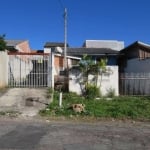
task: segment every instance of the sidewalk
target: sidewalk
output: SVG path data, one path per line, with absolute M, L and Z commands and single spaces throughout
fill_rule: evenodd
M 36 88 L 11 88 L 6 91 L 6 93 L 3 93 L 0 97 L 0 112 L 11 111 L 16 111 L 20 113 L 21 113 L 22 116 L 32 116 L 30 117 L 37 115 L 38 111 L 46 107 L 48 103 L 49 103 L 47 97 L 46 99 L 46 95 L 47 89 L 45 88 L 39 89 L 41 88 L 34 89 Z

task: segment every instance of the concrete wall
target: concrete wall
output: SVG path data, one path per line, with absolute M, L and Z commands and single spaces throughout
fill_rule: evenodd
M 31 71 L 32 71 L 33 67 L 32 61 L 30 59 L 27 61 L 28 60 L 23 60 L 19 57 L 21 56 L 15 55 L 17 56 L 13 55 L 9 55 L 9 61 L 8 65 L 9 64 L 8 68 L 9 72 L 8 73 L 10 79 L 10 75 L 11 75 L 16 83 L 18 83 L 24 80 Z M 25 56 L 24 57 L 25 59 Z
M 107 94 L 109 90 L 114 89 L 115 91 L 115 95 L 118 96 L 119 94 L 119 83 L 118 70 L 118 66 L 107 66 L 108 70 L 111 70 L 109 71 L 110 73 L 111 74 L 107 73 L 102 75 L 101 89 L 102 95 L 106 95 Z M 98 87 L 100 83 L 101 78 L 100 80 L 101 77 L 99 75 Z
M 133 59 L 131 59 L 127 61 L 127 64 L 124 70 L 126 73 L 145 73 L 150 72 L 150 58 L 146 59 L 140 60 L 137 58 Z
M 7 52 L 0 52 L 0 88 L 5 87 L 8 85 L 8 57 Z
M 29 47 L 29 42 L 27 41 L 25 41 L 20 43 L 16 46 L 16 50 L 17 49 L 21 52 L 27 52 L 27 53 L 31 52 L 30 45 Z
M 97 84 L 99 88 L 100 84 L 101 84 L 100 90 L 103 96 L 107 94 L 110 89 L 116 90 L 115 91 L 115 95 L 118 96 L 119 94 L 119 88 L 118 81 L 119 83 L 118 76 L 118 66 L 107 66 L 107 70 L 110 70 L 106 72 L 108 73 L 103 74 L 101 79 L 101 76 L 98 77 L 98 84 Z M 76 69 L 72 70 L 71 69 L 69 76 L 70 80 L 69 81 L 69 91 L 71 92 L 75 92 L 80 95 L 82 93 L 81 91 L 81 87 L 80 83 L 81 75 L 80 71 Z M 92 81 L 93 77 L 91 74 L 89 77 L 89 81 L 93 82 Z
M 120 51 L 120 50 L 124 48 L 124 42 L 123 41 L 109 40 L 86 40 L 84 46 L 88 48 L 108 48 Z

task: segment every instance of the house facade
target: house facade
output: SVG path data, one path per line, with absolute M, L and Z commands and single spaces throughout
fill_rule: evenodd
M 31 49 L 29 45 L 29 41 L 27 40 L 5 40 L 6 44 L 7 50 L 13 52 L 17 51 L 18 52 L 23 52 L 30 53 L 31 51 Z
M 150 45 L 144 43 L 139 41 L 136 41 L 122 50 L 120 52 L 119 64 L 120 82 L 120 94 L 127 95 L 150 95 L 150 54 Z
M 44 50 L 38 51 L 31 51 L 28 40 L 6 40 L 8 56 L 5 52 L 1 52 L 1 59 L 0 65 L 5 64 L 7 72 L 5 68 L 6 75 L 1 76 L 1 81 L 5 79 L 5 83 L 0 81 L 0 85 L 11 84 L 6 80 L 8 79 L 12 81 L 16 84 L 20 82 L 24 83 L 24 80 L 30 80 L 28 81 L 36 80 L 37 84 L 42 84 L 46 86 L 50 86 L 55 87 L 55 83 L 62 84 L 61 82 L 67 81 L 67 84 L 69 91 L 76 92 L 79 94 L 81 93 L 80 88 L 78 81 L 80 74 L 77 70 L 71 69 L 74 65 L 75 67 L 85 54 L 91 57 L 94 62 L 96 63 L 102 59 L 107 59 L 107 70 L 109 70 L 109 73 L 103 74 L 101 87 L 102 93 L 106 94 L 109 89 L 115 89 L 115 95 L 150 95 L 150 45 L 137 41 L 128 46 L 124 48 L 124 41 L 90 40 L 86 40 L 82 47 L 70 47 L 67 43 L 67 65 L 69 72 L 69 76 L 65 81 L 64 77 L 66 76 L 64 73 L 64 42 L 47 42 L 44 46 Z M 42 74 L 38 71 L 40 67 Z
M 96 63 L 100 61 L 102 59 L 107 59 L 107 67 L 106 65 L 107 70 L 110 70 L 106 73 L 105 73 L 98 77 L 98 81 L 97 86 L 100 87 L 100 91 L 102 95 L 107 95 L 107 94 L 110 90 L 114 90 L 114 93 L 115 95 L 119 95 L 118 78 L 118 68 L 117 61 L 119 53 L 119 51 L 108 48 L 88 47 L 83 47 L 79 48 L 68 48 L 67 54 L 70 55 L 80 57 L 82 58 L 84 54 L 85 54 L 91 57 L 92 60 Z M 80 94 L 82 93 L 80 81 L 81 79 L 80 80 L 81 73 L 77 70 L 72 70 L 70 73 L 70 77 L 71 79 L 69 83 L 69 90 L 77 93 Z M 90 75 L 88 79 L 92 81 L 94 76 Z
M 148 72 L 149 74 L 150 70 L 150 45 L 143 43 L 139 41 L 137 41 L 127 47 L 121 50 L 120 53 L 121 55 L 119 63 L 120 69 L 120 73 L 124 72 L 127 73 L 139 73 L 143 72 L 144 73 Z
M 66 90 L 68 90 L 69 83 L 68 78 L 65 73 L 64 70 L 64 43 L 58 42 L 46 42 L 44 46 L 44 53 L 49 53 L 50 55 L 50 63 L 51 69 L 50 74 L 51 78 L 50 83 L 51 87 L 58 89 L 58 88 L 64 86 L 62 87 Z M 73 56 L 69 56 L 67 53 L 67 59 L 66 57 L 67 63 L 67 69 L 68 69 L 74 65 L 74 62 L 78 62 L 81 58 Z M 68 43 L 67 46 L 68 47 L 69 47 Z
M 93 61 L 97 62 L 104 58 L 107 59 L 107 68 L 109 71 L 109 73 L 103 74 L 101 89 L 101 92 L 105 95 L 109 89 L 114 89 L 115 93 L 115 95 L 119 95 L 118 88 L 118 70 L 117 61 L 119 53 L 119 48 L 116 51 L 114 46 L 111 50 L 110 45 L 114 43 L 112 41 L 107 43 L 105 40 L 105 46 L 106 47 L 98 46 L 98 42 L 101 45 L 104 41 L 95 41 L 93 41 L 97 43 L 97 45 L 93 46 L 92 42 L 88 43 L 88 41 L 87 40 L 83 47 L 76 48 L 70 47 L 67 44 L 67 64 L 69 72 L 68 85 L 68 90 L 72 92 L 77 92 L 75 93 L 81 94 L 81 90 L 79 80 L 81 74 L 78 72 L 78 68 L 75 72 L 74 69 L 70 69 L 75 65 L 75 67 L 83 56 L 85 54 L 91 57 Z M 64 43 L 51 42 L 47 42 L 44 46 L 44 52 L 47 53 L 51 53 L 51 62 L 55 62 L 51 64 L 52 66 L 52 72 L 51 76 L 54 77 L 54 81 L 52 81 L 52 86 L 56 87 L 55 86 L 57 83 L 65 80 L 63 74 L 61 74 L 64 69 L 63 65 L 64 63 Z M 101 82 L 100 76 L 98 86 L 100 86 Z M 121 49 L 123 47 L 121 46 L 120 46 Z

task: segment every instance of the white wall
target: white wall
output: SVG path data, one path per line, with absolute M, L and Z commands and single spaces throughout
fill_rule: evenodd
M 17 56 L 13 55 L 9 55 L 9 64 L 8 62 L 9 66 L 8 65 L 9 69 L 9 77 L 11 72 L 11 75 L 13 75 L 13 78 L 16 83 L 18 83 L 22 81 L 26 78 L 28 74 L 32 71 L 33 67 L 32 61 L 29 59 L 28 60 L 26 59 L 24 60 Z M 20 80 L 21 78 L 21 81 Z
M 107 66 L 107 70 L 109 67 L 110 73 L 111 74 L 103 74 L 102 78 L 101 89 L 102 95 L 106 95 L 110 89 L 114 89 L 115 91 L 115 95 L 118 96 L 119 94 L 119 85 L 118 70 L 118 66 Z M 100 75 L 99 77 L 98 86 L 100 83 Z
M 44 48 L 44 53 L 51 53 L 51 48 Z
M 133 73 L 138 73 L 142 72 L 143 73 L 150 72 L 150 58 L 148 59 L 139 60 L 138 58 L 134 58 L 136 59 L 131 59 L 127 61 L 127 65 L 125 69 L 125 72 L 128 73 L 135 72 Z
M 8 85 L 8 57 L 7 52 L 0 52 L 0 88 L 5 87 Z
M 107 66 L 107 69 L 110 70 L 109 73 L 103 74 L 102 77 L 102 82 L 101 80 L 101 76 L 98 77 L 98 85 L 99 87 L 101 82 L 101 85 L 100 90 L 103 96 L 107 94 L 109 89 L 110 89 L 110 88 L 115 90 L 115 95 L 118 96 L 119 94 L 119 88 L 118 81 L 119 83 L 118 76 L 118 66 Z M 76 92 L 77 94 L 81 94 L 82 92 L 81 93 L 81 88 L 79 82 L 80 82 L 81 72 L 80 74 L 79 70 L 74 70 L 70 72 L 69 77 L 70 78 L 69 83 L 69 91 L 72 92 Z M 90 79 L 92 80 L 93 75 L 90 75 L 89 78 Z
M 85 42 L 85 46 L 88 48 L 109 48 L 120 51 L 120 50 L 124 48 L 124 41 L 110 40 L 86 40 Z

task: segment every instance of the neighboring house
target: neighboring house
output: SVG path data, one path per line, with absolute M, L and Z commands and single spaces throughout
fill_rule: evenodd
M 54 59 L 55 75 L 59 75 L 61 70 L 62 72 L 64 69 L 64 43 L 58 42 L 46 42 L 46 44 L 44 46 L 44 53 L 53 53 L 54 55 Z M 69 53 L 67 53 L 67 65 L 69 69 L 72 65 L 74 65 L 76 61 L 76 60 L 80 60 L 81 59 L 72 55 L 69 55 Z M 67 43 L 67 52 L 69 47 Z
M 92 60 L 94 60 L 96 64 L 101 59 L 107 59 L 107 70 L 109 70 L 109 72 L 103 74 L 102 77 L 102 82 L 100 75 L 98 81 L 98 86 L 100 86 L 100 88 L 102 95 L 106 95 L 110 90 L 114 90 L 116 92 L 113 94 L 118 95 L 119 93 L 118 88 L 118 70 L 117 61 L 119 54 L 119 52 L 120 51 L 109 48 L 104 48 L 106 47 L 100 48 L 102 47 L 98 48 L 96 45 L 96 48 L 93 46 L 90 47 L 88 44 L 89 47 L 74 48 L 70 48 L 70 46 L 67 50 L 67 54 L 71 56 L 81 57 L 82 58 L 84 54 L 91 56 Z M 79 94 L 81 94 L 81 86 L 79 82 L 80 82 L 79 75 L 80 77 L 80 72 L 76 70 L 72 70 L 70 78 L 72 78 L 72 80 L 70 82 L 70 87 L 69 85 L 70 91 L 76 92 Z M 91 82 L 93 77 L 91 75 Z
M 124 48 L 124 41 L 110 40 L 86 40 L 83 45 L 83 47 L 90 48 L 106 48 L 119 51 Z
M 120 51 L 120 53 L 121 55 L 119 64 L 120 68 L 120 73 L 124 72 L 127 73 L 143 73 L 150 72 L 150 45 L 143 43 L 139 41 L 137 41 L 133 43 Z
M 107 90 L 111 89 L 115 90 L 115 94 L 118 95 L 118 70 L 117 61 L 119 54 L 119 50 L 124 47 L 124 43 L 123 42 L 115 41 L 101 41 L 93 40 L 89 40 L 85 42 L 83 47 L 78 48 L 74 48 L 70 47 L 67 44 L 67 60 L 68 68 L 70 68 L 75 65 L 77 65 L 79 61 L 83 56 L 85 54 L 92 57 L 91 58 L 96 62 L 101 60 L 99 59 L 105 58 L 108 60 L 107 64 L 107 68 L 110 72 L 103 75 L 103 76 L 101 89 L 104 96 L 107 92 Z M 47 53 L 51 53 L 51 62 L 55 62 L 52 65 L 52 76 L 55 76 L 55 84 L 58 80 L 57 77 L 61 77 L 61 72 L 64 68 L 63 69 L 64 59 L 64 43 L 51 42 L 47 42 L 44 46 L 44 52 Z M 79 71 L 74 69 L 69 71 L 69 91 L 75 92 L 81 95 L 81 91 L 79 82 L 78 78 L 80 75 Z M 101 83 L 99 82 L 98 86 Z M 117 50 L 114 49 L 116 48 Z
M 31 51 L 29 44 L 30 43 L 26 40 L 5 40 L 6 44 L 7 50 L 13 52 L 17 51 L 18 52 L 23 52 L 30 53 Z
M 120 93 L 122 94 L 129 95 L 150 95 L 150 45 L 144 43 L 139 41 L 137 41 L 133 43 L 120 51 L 119 67 L 120 77 Z
M 95 62 L 98 61 L 103 58 L 107 58 L 108 62 L 107 65 L 117 65 L 117 60 L 119 55 L 119 51 L 124 48 L 124 43 L 123 41 L 107 40 L 86 40 L 83 45 L 83 47 L 77 48 L 71 48 L 69 47 L 67 51 L 67 54 L 73 56 L 83 57 L 84 54 L 86 54 L 92 58 Z
M 64 43 L 58 42 L 46 42 L 46 44 L 44 46 L 44 53 L 51 53 L 50 58 L 51 70 L 51 74 L 50 76 L 52 77 L 51 82 L 51 86 L 53 87 L 59 85 L 57 86 L 64 84 L 65 88 L 68 89 L 68 79 L 66 79 L 66 77 L 64 73 Z M 67 53 L 67 65 L 68 69 L 74 65 L 74 64 L 80 60 L 80 58 L 73 56 L 75 57 L 71 56 L 70 57 Z M 68 45 L 67 43 L 67 50 L 69 46 Z
M 80 57 L 82 58 L 84 54 L 89 55 L 87 56 L 91 56 L 92 60 L 94 60 L 96 62 L 103 58 L 106 58 L 108 62 L 107 65 L 117 65 L 117 60 L 119 53 L 119 51 L 113 50 L 109 48 L 90 48 L 82 47 L 80 48 L 68 48 L 67 51 L 67 55 L 73 56 Z

